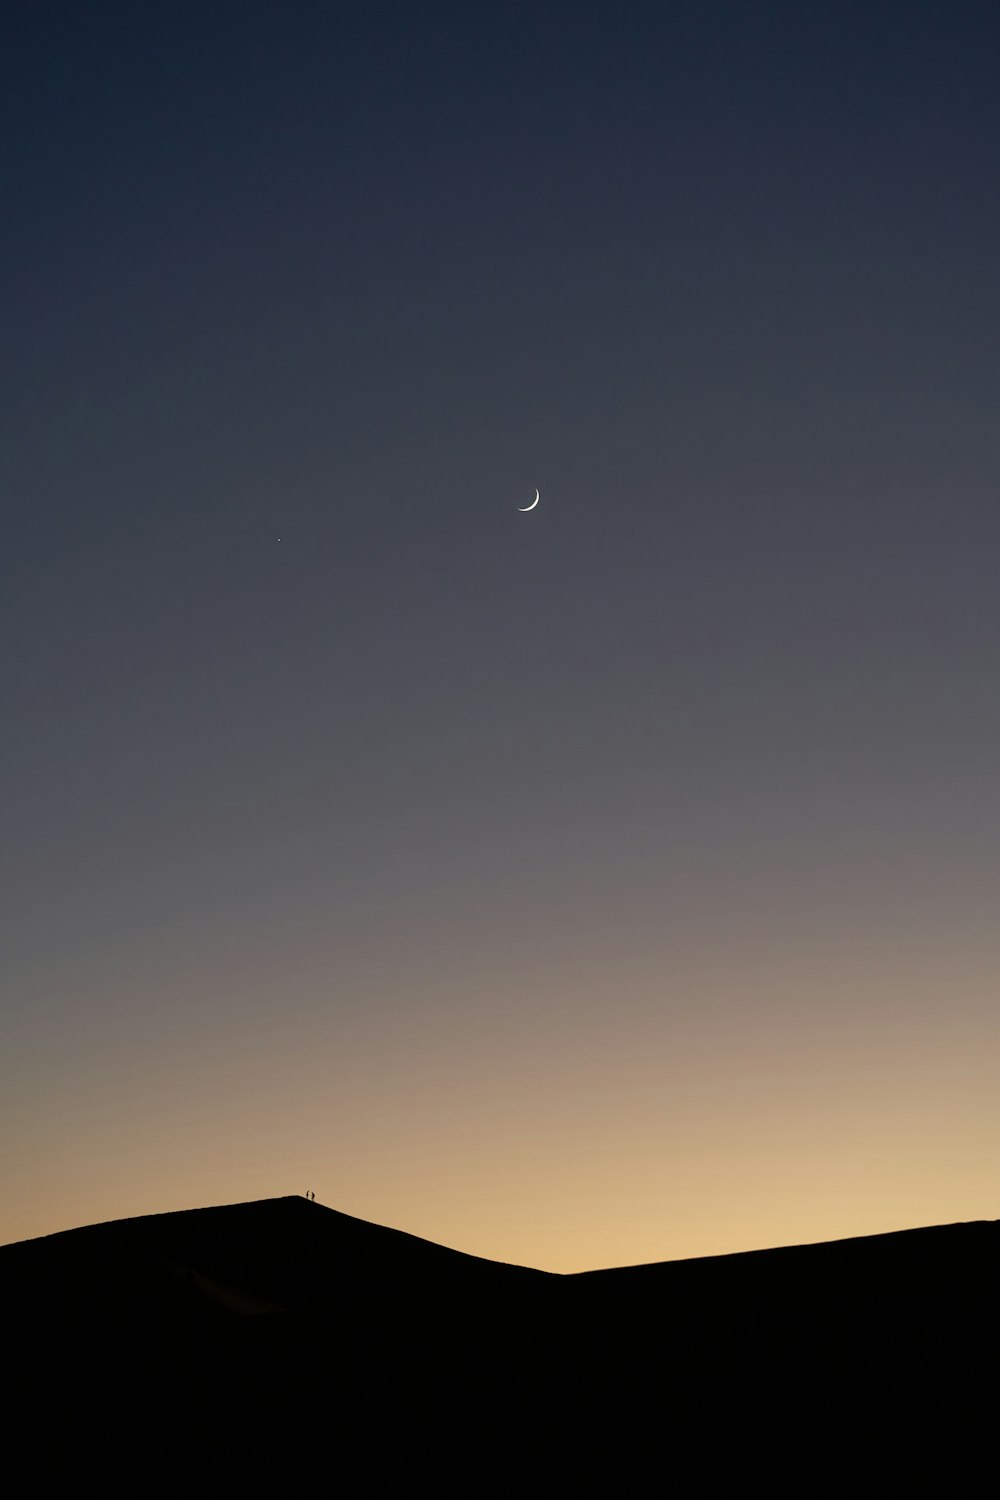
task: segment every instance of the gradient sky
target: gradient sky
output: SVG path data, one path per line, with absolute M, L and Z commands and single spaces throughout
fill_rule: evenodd
M 338 1209 L 494 1258 L 567 1271 L 985 1217 L 1000 1212 L 1000 165 L 1000 16 L 984 3 L 416 3 L 97 3 L 24 3 L 7 17 L 3 57 L 0 871 L 2 1241 L 113 1217 L 306 1191 Z

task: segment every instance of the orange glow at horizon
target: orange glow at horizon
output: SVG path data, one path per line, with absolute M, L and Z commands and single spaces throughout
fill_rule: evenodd
M 242 997 L 244 1021 L 234 1029 L 224 1008 L 207 1012 L 193 1045 L 190 1026 L 156 1045 L 124 1016 L 116 1046 L 88 1049 L 83 1036 L 51 1040 L 29 1154 L 8 1158 L 2 1243 L 110 1218 L 312 1191 L 329 1207 L 484 1256 L 562 1272 L 712 1254 L 995 1216 L 995 1065 L 1000 1024 L 990 1004 L 993 954 L 966 943 L 949 957 L 906 962 L 875 952 L 755 953 L 742 974 L 716 959 L 661 960 L 660 978 L 640 959 L 586 977 L 583 964 L 514 966 L 487 1000 L 455 976 L 405 1006 L 385 991 L 379 1009 L 324 1021 L 319 1002 L 283 1017 L 266 1006 L 267 970 Z

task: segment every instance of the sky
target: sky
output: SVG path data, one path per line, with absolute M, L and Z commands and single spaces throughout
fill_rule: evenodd
M 427 3 L 41 3 L 13 7 L 2 52 L 0 762 L 0 1242 L 112 1218 L 313 1190 L 321 1203 L 478 1254 L 566 1272 L 996 1216 L 1000 1199 L 1000 504 L 1000 104 L 996 7 L 957 0 Z

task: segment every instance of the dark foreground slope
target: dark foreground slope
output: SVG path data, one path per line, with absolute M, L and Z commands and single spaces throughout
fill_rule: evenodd
M 892 1496 L 913 1493 L 977 1494 L 976 1464 L 994 1473 L 998 1394 L 1000 1224 L 969 1224 L 821 1245 L 560 1277 L 478 1260 L 293 1199 L 108 1224 L 0 1250 L 0 1293 L 10 1336 L 4 1348 L 15 1394 L 6 1410 L 15 1441 L 66 1494 L 97 1484 L 105 1494 L 444 1495 Z

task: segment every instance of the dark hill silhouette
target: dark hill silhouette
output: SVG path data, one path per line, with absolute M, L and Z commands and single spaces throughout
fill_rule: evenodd
M 959 1288 L 984 1293 L 996 1288 L 1000 1261 L 1000 1221 L 976 1221 L 832 1241 L 585 1272 L 569 1278 L 577 1288 L 593 1293 L 645 1297 L 667 1294 L 688 1297 L 703 1295 L 754 1296 L 826 1295 L 849 1296 L 935 1295 Z
M 1000 1223 L 970 1223 L 798 1247 L 558 1276 L 479 1259 L 291 1197 L 98 1225 L 0 1249 L 6 1371 L 15 1376 L 6 1411 L 10 1467 L 21 1457 L 43 1461 L 48 1488 L 105 1494 L 442 1495 L 892 1496 L 923 1493 L 972 1494 L 975 1467 L 994 1464 L 1000 1334 Z
M 84 1227 L 0 1248 L 0 1282 L 6 1301 L 34 1330 L 103 1325 L 107 1322 L 143 1324 L 180 1317 L 197 1318 L 224 1310 L 243 1314 L 310 1309 L 355 1298 L 500 1290 L 548 1281 L 547 1273 L 485 1260 L 343 1214 L 301 1197 L 286 1198 L 153 1215 Z

